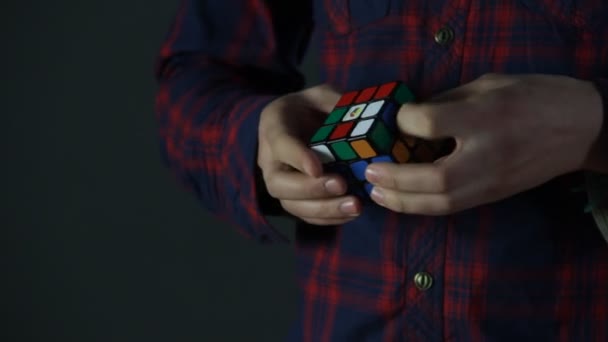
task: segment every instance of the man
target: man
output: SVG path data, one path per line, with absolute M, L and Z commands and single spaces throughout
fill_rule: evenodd
M 608 247 L 590 215 L 584 213 L 584 196 L 571 190 L 583 182 L 583 174 L 608 174 L 604 110 L 608 97 L 608 3 L 600 0 L 494 0 L 490 1 L 404 0 L 263 1 L 259 0 L 207 1 L 184 0 L 163 48 L 158 69 L 158 108 L 164 155 L 169 166 L 197 195 L 206 208 L 259 242 L 286 242 L 264 217 L 281 213 L 297 219 L 298 274 L 302 292 L 300 316 L 289 338 L 294 341 L 608 341 Z M 368 167 L 367 179 L 375 185 L 374 204 L 365 205 L 345 192 L 344 180 L 335 174 L 323 174 L 320 162 L 306 146 L 306 140 L 343 93 L 394 80 L 403 80 L 413 91 L 420 102 L 403 106 L 397 118 L 401 132 L 427 139 L 453 138 L 457 145 L 452 153 L 434 163 L 397 165 L 379 164 Z M 306 89 L 297 67 L 311 42 L 317 43 L 322 85 Z

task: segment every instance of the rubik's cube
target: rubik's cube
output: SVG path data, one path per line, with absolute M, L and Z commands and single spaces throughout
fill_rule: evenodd
M 397 130 L 396 116 L 400 106 L 408 102 L 414 101 L 414 94 L 401 82 L 395 81 L 344 94 L 321 126 L 310 139 L 309 146 L 316 154 L 324 165 L 325 172 L 335 172 L 344 176 L 349 184 L 349 191 L 365 199 L 370 193 L 373 186 L 366 181 L 365 172 L 368 165 L 375 162 L 390 162 L 394 163 L 425 162 L 433 160 L 437 152 L 432 144 L 412 137 L 406 137 Z

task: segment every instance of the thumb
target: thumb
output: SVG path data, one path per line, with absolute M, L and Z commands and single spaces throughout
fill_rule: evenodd
M 287 165 L 299 171 L 312 177 L 320 177 L 323 172 L 323 167 L 320 160 L 314 152 L 306 144 L 290 135 L 283 133 L 279 133 L 272 137 L 269 141 L 274 159 L 276 161 Z
M 428 103 L 408 103 L 402 106 L 397 114 L 397 125 L 402 132 L 422 139 L 433 140 L 454 137 L 468 132 L 469 114 L 473 109 L 465 103 L 457 102 L 448 102 L 432 103 Z
M 338 91 L 332 86 L 328 84 L 322 84 L 317 86 L 309 88 L 303 91 L 302 95 L 307 101 L 312 108 L 320 112 L 327 113 L 331 112 L 342 96 L 340 92 Z

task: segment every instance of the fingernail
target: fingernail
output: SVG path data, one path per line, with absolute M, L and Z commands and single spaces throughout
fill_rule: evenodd
M 372 199 L 381 205 L 384 205 L 384 196 L 383 191 L 375 187 L 372 190 L 371 195 Z
M 349 201 L 343 202 L 340 206 L 340 211 L 345 214 L 349 215 L 354 216 L 358 215 L 358 211 L 354 201 L 350 200 Z
M 337 180 L 333 179 L 329 179 L 331 180 L 326 181 L 324 185 L 325 189 L 330 193 L 338 195 L 342 193 L 343 191 L 342 187 Z
M 379 171 L 371 166 L 367 168 L 365 173 L 366 175 L 366 179 L 371 183 L 376 183 L 380 181 L 381 175 L 380 171 Z

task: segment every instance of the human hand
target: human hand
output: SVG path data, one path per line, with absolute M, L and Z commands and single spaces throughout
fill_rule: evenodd
M 305 144 L 314 131 L 320 126 L 339 99 L 341 95 L 327 85 L 321 85 L 281 97 L 268 104 L 262 112 L 259 125 L 258 166 L 261 168 L 265 184 L 270 195 L 279 200 L 283 208 L 289 213 L 309 223 L 317 225 L 340 225 L 354 219 L 360 213 L 361 205 L 357 198 L 346 194 L 347 186 L 343 177 L 335 174 L 324 174 L 322 165 L 316 154 Z
M 445 215 L 502 199 L 542 184 L 557 176 L 584 168 L 590 149 L 598 137 L 602 120 L 601 97 L 591 83 L 562 76 L 530 75 L 507 76 L 503 75 L 486 75 L 472 82 L 440 95 L 426 103 L 404 105 L 398 114 L 398 124 L 403 133 L 431 140 L 453 137 L 456 144 L 452 153 L 430 164 L 375 164 L 368 167 L 366 176 L 375 187 L 371 198 L 379 204 L 400 213 L 435 215 Z

